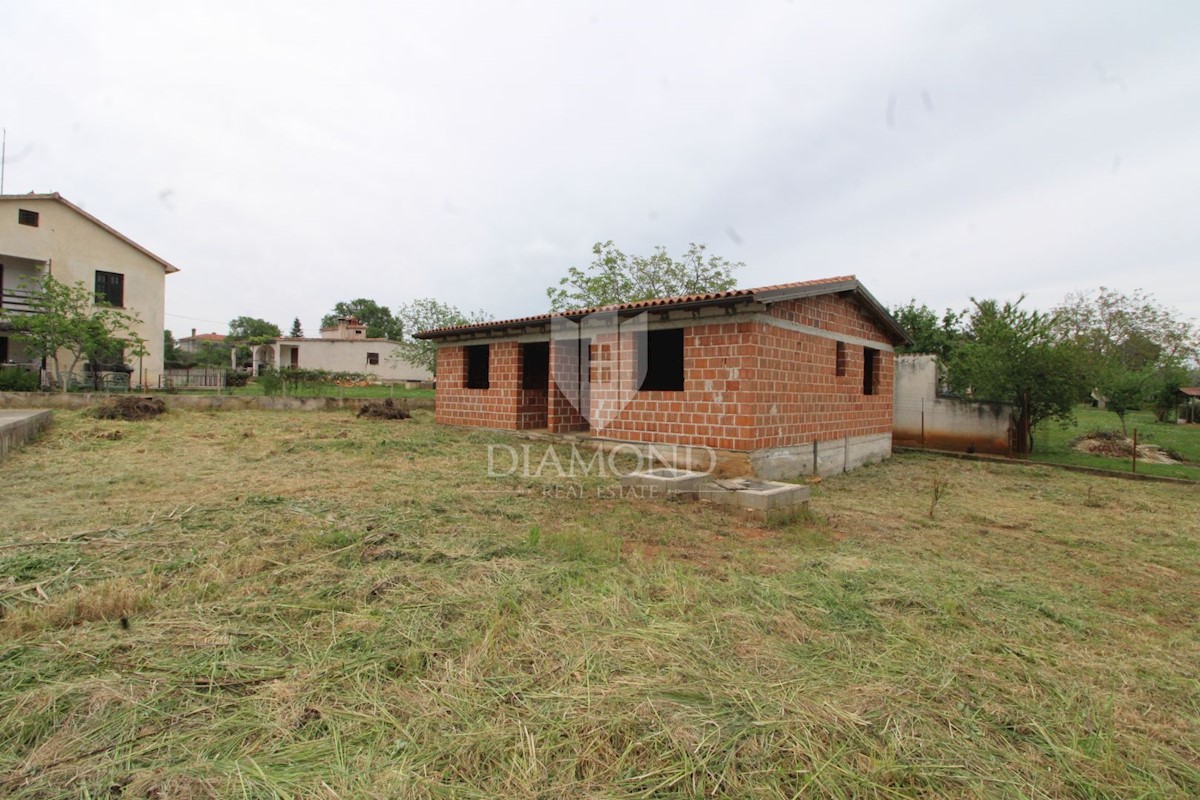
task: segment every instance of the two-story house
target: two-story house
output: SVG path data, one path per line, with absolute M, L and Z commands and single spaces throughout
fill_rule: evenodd
M 128 363 L 133 386 L 155 386 L 163 367 L 165 277 L 177 268 L 59 195 L 53 194 L 0 195 L 0 305 L 20 310 L 28 308 L 28 287 L 47 273 L 65 284 L 82 283 L 112 305 L 137 315 L 142 320 L 135 333 L 146 342 L 148 354 Z M 32 360 L 9 330 L 0 330 L 0 363 L 26 363 Z

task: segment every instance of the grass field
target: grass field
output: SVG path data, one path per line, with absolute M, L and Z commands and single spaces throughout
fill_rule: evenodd
M 1190 486 L 1130 483 L 1054 470 L 907 455 L 814 485 L 811 519 L 787 527 L 749 528 L 703 505 L 614 498 L 612 478 L 487 477 L 487 444 L 529 444 L 502 434 L 443 429 L 423 410 L 407 422 L 372 422 L 337 412 L 178 412 L 144 423 L 102 422 L 64 411 L 41 440 L 0 463 L 5 495 L 0 564 L 0 795 L 10 798 L 241 798 L 960 797 L 1107 798 L 1200 796 L 1200 493 Z
M 1034 460 L 1050 463 L 1062 463 L 1125 471 L 1131 471 L 1131 461 L 1127 458 L 1108 458 L 1077 451 L 1072 446 L 1078 438 L 1090 432 L 1103 431 L 1122 432 L 1121 423 L 1115 412 L 1080 406 L 1076 408 L 1074 424 L 1066 426 L 1054 421 L 1043 423 L 1035 434 Z M 1140 444 L 1156 445 L 1181 457 L 1183 464 L 1156 464 L 1139 461 L 1137 471 L 1142 473 L 1195 480 L 1200 480 L 1200 426 L 1157 422 L 1150 411 L 1136 411 L 1128 413 L 1126 421 L 1128 436 L 1132 437 L 1136 428 Z

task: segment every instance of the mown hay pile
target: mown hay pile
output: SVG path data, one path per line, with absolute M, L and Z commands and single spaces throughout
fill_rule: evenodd
M 1132 459 L 1134 445 L 1133 440 L 1116 431 L 1093 431 L 1075 441 L 1074 448 L 1080 452 L 1113 458 Z M 1172 464 L 1181 463 L 1174 454 L 1155 445 L 1138 444 L 1137 449 L 1138 460 L 1151 463 Z
M 386 420 L 399 420 L 408 419 L 412 416 L 406 407 L 396 404 L 393 399 L 389 398 L 382 401 L 375 401 L 369 402 L 361 406 L 356 416 Z
M 130 421 L 137 421 L 153 418 L 165 413 L 166 409 L 165 403 L 159 397 L 129 396 L 110 396 L 93 409 L 93 415 L 100 419 L 118 419 Z

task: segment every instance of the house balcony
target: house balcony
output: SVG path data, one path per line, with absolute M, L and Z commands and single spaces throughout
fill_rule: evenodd
M 0 292 L 0 308 L 11 313 L 37 313 L 31 301 L 38 293 L 30 290 L 3 288 Z
M 10 330 L 20 325 L 14 318 L 32 314 L 39 313 L 31 301 L 36 293 L 28 290 L 4 288 L 0 290 L 0 330 Z
M 36 296 L 38 283 L 42 279 L 46 266 L 45 262 L 0 252 L 0 329 L 12 329 L 15 317 L 36 313 L 35 304 L 31 302 Z

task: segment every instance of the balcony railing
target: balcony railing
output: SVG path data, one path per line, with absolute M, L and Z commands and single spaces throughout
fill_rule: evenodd
M 36 296 L 36 292 L 28 290 L 7 288 L 2 288 L 0 292 L 0 308 L 6 312 L 17 313 L 37 313 L 35 308 L 30 302 L 32 298 Z

